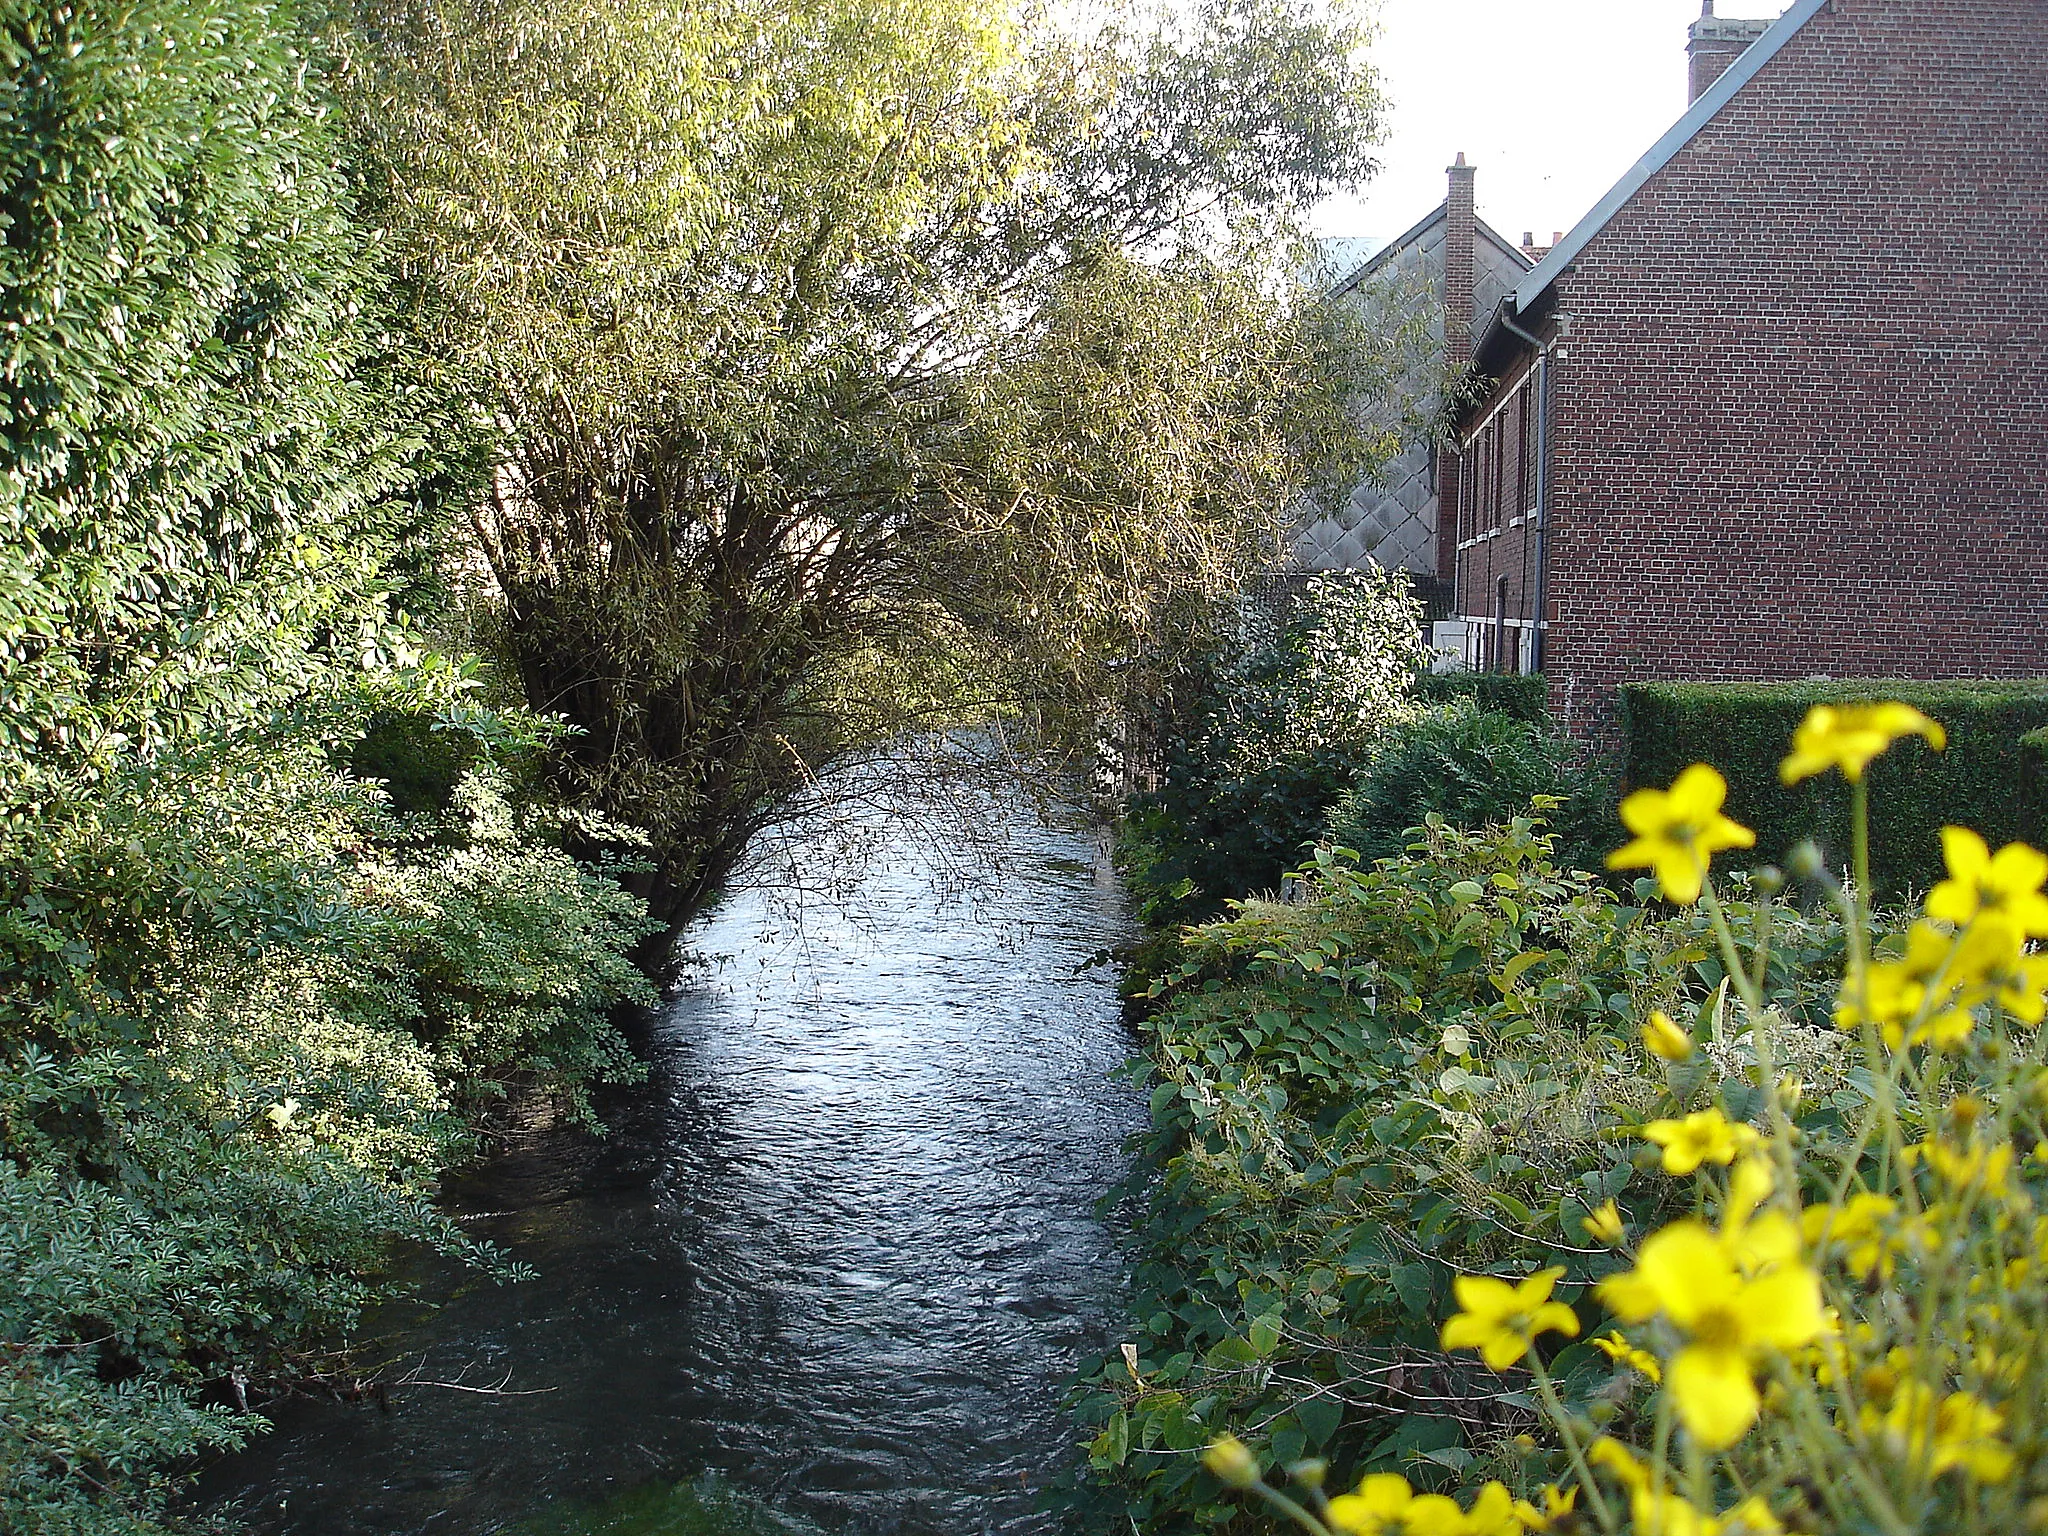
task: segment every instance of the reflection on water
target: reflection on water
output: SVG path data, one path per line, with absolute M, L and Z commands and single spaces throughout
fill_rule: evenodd
M 1072 1460 L 1075 1433 L 1058 1408 L 1063 1380 L 1087 1352 L 1105 1347 L 1116 1312 L 1119 1262 L 1092 1204 L 1120 1175 L 1120 1142 L 1142 1115 L 1132 1094 L 1105 1077 L 1128 1051 L 1108 974 L 1076 967 L 1119 934 L 1119 899 L 1092 876 L 1085 834 L 1044 830 L 1019 813 L 1002 876 L 973 901 L 940 894 L 908 855 L 880 862 L 852 913 L 811 911 L 791 923 L 758 898 L 737 898 L 692 937 L 722 963 L 666 1006 L 653 1031 L 654 1080 L 611 1116 L 615 1134 L 596 1145 L 566 1134 L 535 1138 L 449 1191 L 470 1226 L 537 1270 L 539 1278 L 505 1289 L 462 1280 L 439 1311 L 374 1320 L 421 1380 L 526 1392 L 516 1397 L 417 1385 L 394 1391 L 388 1411 L 310 1404 L 278 1412 L 279 1433 L 209 1474 L 206 1496 L 266 1532 L 327 1536 L 490 1532 L 564 1501 L 712 1469 L 831 1529 L 865 1532 L 1045 1532 L 1033 1493 Z

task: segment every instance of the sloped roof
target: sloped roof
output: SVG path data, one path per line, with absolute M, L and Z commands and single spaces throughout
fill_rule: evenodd
M 1533 269 L 1510 297 L 1516 314 L 1526 314 L 1540 301 L 1558 277 L 1648 180 L 1678 154 L 1743 86 L 1817 14 L 1827 6 L 1830 0 L 1797 0 L 1763 35 L 1739 56 L 1688 110 Z
M 1357 286 L 1402 250 L 1416 243 L 1423 235 L 1447 217 L 1447 203 L 1440 203 L 1410 228 L 1386 244 L 1332 285 L 1331 295 L 1341 294 Z M 1533 265 L 1524 252 L 1493 229 L 1482 219 L 1475 219 L 1477 233 L 1488 239 L 1525 269 Z

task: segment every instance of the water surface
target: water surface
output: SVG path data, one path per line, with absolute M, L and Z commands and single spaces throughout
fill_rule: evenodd
M 394 1308 L 374 1321 L 395 1377 L 454 1384 L 397 1386 L 388 1409 L 304 1403 L 275 1410 L 279 1432 L 209 1473 L 206 1496 L 262 1532 L 328 1536 L 488 1533 L 578 1500 L 711 1469 L 832 1531 L 1047 1533 L 1035 1494 L 1074 1458 L 1075 1430 L 1058 1407 L 1064 1380 L 1084 1357 L 1113 1343 L 1121 1264 L 1093 1204 L 1122 1172 L 1121 1141 L 1141 1120 L 1142 1104 L 1106 1076 L 1129 1051 L 1108 972 L 1078 968 L 1124 930 L 1118 895 L 1096 877 L 1085 832 L 1046 830 L 1022 811 L 1011 818 L 999 877 L 973 893 L 941 889 L 904 845 L 890 847 L 849 907 L 788 914 L 757 895 L 734 898 L 692 937 L 721 961 L 667 1004 L 652 1026 L 653 1080 L 609 1112 L 614 1134 L 598 1144 L 566 1131 L 532 1135 L 448 1191 L 467 1226 L 535 1268 L 538 1278 L 507 1288 L 431 1273 L 426 1289 L 450 1292 L 437 1312 Z

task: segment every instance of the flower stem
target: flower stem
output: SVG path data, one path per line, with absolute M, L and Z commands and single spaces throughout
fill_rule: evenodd
M 1261 1479 L 1251 1485 L 1253 1491 L 1312 1536 L 1334 1536 L 1329 1528 L 1305 1507 Z
M 1616 1519 L 1592 1474 L 1576 1431 L 1540 1357 L 1533 1350 L 1529 1357 L 1531 1369 L 1547 1412 L 1559 1430 L 1575 1472 L 1603 1529 L 1611 1535 L 1618 1530 Z

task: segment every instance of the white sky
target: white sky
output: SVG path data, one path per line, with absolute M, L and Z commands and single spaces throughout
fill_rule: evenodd
M 1317 234 L 1391 240 L 1435 207 L 1445 196 L 1445 169 L 1461 149 L 1476 169 L 1477 214 L 1513 242 L 1529 230 L 1545 245 L 1554 230 L 1568 230 L 1686 109 L 1686 29 L 1700 14 L 1700 0 L 1379 0 L 1379 35 L 1369 53 L 1389 103 L 1379 155 L 1385 169 L 1366 186 L 1323 203 L 1312 220 Z M 1791 0 L 1718 0 L 1715 13 L 1724 17 L 1776 17 Z

